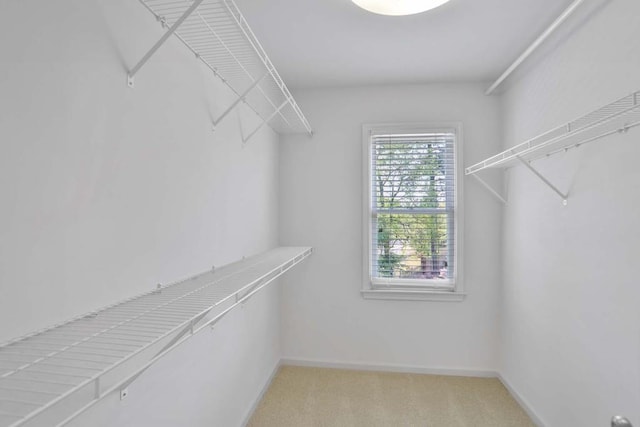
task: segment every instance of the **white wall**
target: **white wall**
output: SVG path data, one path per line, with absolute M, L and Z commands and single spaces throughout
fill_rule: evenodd
M 113 393 L 69 424 L 68 427 L 119 427 L 192 426 L 196 427 L 225 426 L 240 426 L 245 421 L 280 360 L 280 347 L 274 344 L 280 340 L 279 319 L 280 299 L 278 287 L 268 287 L 244 304 L 232 311 L 216 325 L 213 330 L 207 329 L 153 365 L 128 388 L 128 397 L 121 402 L 118 393 Z
M 283 354 L 285 358 L 326 363 L 370 364 L 429 369 L 458 369 L 484 371 L 497 369 L 497 314 L 500 273 L 500 206 L 474 182 L 465 179 L 465 201 L 464 271 L 468 298 L 463 302 L 388 301 L 365 300 L 360 296 L 361 278 L 362 123 L 462 121 L 464 130 L 464 157 L 478 159 L 499 148 L 498 101 L 482 95 L 482 85 L 467 85 L 447 85 L 341 88 L 298 91 L 296 96 L 315 130 L 313 139 L 291 135 L 281 141 L 280 204 L 281 245 L 308 244 L 315 248 L 314 256 L 283 280 Z
M 231 101 L 230 95 L 177 40 L 171 39 L 139 73 L 134 90 L 126 86 L 126 69 L 132 66 L 161 35 L 161 27 L 139 2 L 127 0 L 64 0 L 53 2 L 9 0 L 0 3 L 0 114 L 0 342 L 71 317 L 154 287 L 273 247 L 278 241 L 278 161 L 277 136 L 266 127 L 243 148 L 238 126 L 249 130 L 246 115 L 231 114 L 214 134 L 210 123 Z M 177 425 L 180 418 L 188 425 L 238 425 L 279 359 L 279 293 L 274 290 L 260 296 L 217 326 L 216 332 L 201 336 L 142 376 L 126 404 L 115 400 L 84 419 L 80 425 L 99 425 L 98 414 L 121 425 Z
M 613 414 L 627 415 L 635 425 L 640 424 L 640 290 L 638 285 L 640 178 L 637 160 L 640 156 L 639 131 L 635 129 L 535 163 L 551 181 L 570 193 L 568 206 L 563 207 L 558 197 L 524 168 L 514 168 L 509 173 L 509 204 L 504 213 L 504 277 L 501 373 L 548 427 L 578 426 L 587 427 L 607 426 Z M 554 39 L 547 49 L 548 53 L 525 75 L 518 76 L 503 98 L 505 144 L 510 146 L 577 117 L 640 88 L 640 3 L 636 0 L 615 0 L 598 9 L 598 2 L 586 2 L 582 13 L 569 24 L 574 34 Z M 592 12 L 589 20 L 585 20 L 586 11 Z

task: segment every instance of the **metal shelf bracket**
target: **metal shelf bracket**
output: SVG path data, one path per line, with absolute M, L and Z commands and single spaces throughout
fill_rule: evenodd
M 193 319 L 179 332 L 175 336 L 171 341 L 164 346 L 153 358 L 154 359 L 162 355 L 169 350 L 177 345 L 183 338 L 187 334 L 194 335 L 194 327 L 211 311 L 212 308 Z M 152 365 L 147 365 L 131 376 L 119 386 L 121 393 L 124 391 L 144 373 Z
M 519 161 L 545 184 L 557 194 L 562 198 L 562 203 L 565 207 L 568 203 L 568 193 L 563 193 L 546 178 L 528 162 L 523 159 L 519 156 L 516 156 Z
M 122 401 L 127 395 L 129 386 L 152 365 L 206 328 L 212 326 L 230 312 L 243 304 L 287 271 L 311 255 L 312 247 L 281 247 L 147 292 L 31 334 L 0 344 L 0 418 L 0 427 L 47 425 L 64 426 L 107 396 L 118 392 Z M 19 394 L 26 404 L 16 406 L 13 393 Z M 9 416 L 3 410 L 8 407 L 13 409 Z
M 234 294 L 234 303 L 218 314 L 202 323 L 213 308 L 213 307 L 193 319 L 168 343 L 152 358 L 152 361 L 157 360 L 165 355 L 191 336 L 196 334 L 206 327 L 212 327 L 229 312 L 238 305 L 243 305 L 258 292 L 278 277 L 286 272 L 311 254 L 311 249 L 301 256 L 297 256 L 272 274 L 264 276 L 258 280 L 256 284 L 245 291 L 239 291 Z M 142 368 L 119 385 L 121 393 L 124 391 L 144 373 L 153 364 L 149 363 Z
M 263 119 L 261 123 L 247 136 L 242 138 L 243 144 L 247 144 L 250 139 L 265 125 L 270 121 L 277 115 L 278 115 L 283 108 L 291 102 L 291 97 L 284 100 L 276 110 L 272 112 L 270 116 L 265 119 Z
M 134 87 L 134 78 L 137 73 L 155 53 L 178 28 L 200 5 L 205 0 L 195 0 L 192 4 L 173 24 L 165 33 L 140 60 L 129 72 L 127 81 L 129 87 Z M 164 28 L 166 25 L 166 21 L 161 20 Z
M 506 205 L 508 200 L 504 197 L 489 184 L 484 180 L 476 174 L 471 175 L 484 187 L 495 197 L 502 203 Z
M 233 0 L 139 0 L 154 16 L 165 30 L 162 36 L 128 73 L 127 80 L 128 87 L 134 87 L 137 73 L 166 41 L 172 35 L 176 36 L 195 56 L 198 61 L 213 72 L 235 95 L 234 101 L 216 118 L 210 118 L 213 132 L 220 122 L 242 102 L 257 115 L 262 123 L 247 136 L 242 138 L 245 144 L 265 123 L 279 133 L 313 133 L 310 125 L 247 22 Z M 282 100 L 287 100 L 285 104 L 281 105 Z
M 475 175 L 481 171 L 490 168 L 497 168 L 504 169 L 521 164 L 525 166 L 548 187 L 561 197 L 563 205 L 567 206 L 569 194 L 561 191 L 531 165 L 533 161 L 577 148 L 610 136 L 627 133 L 631 128 L 640 127 L 640 91 L 636 91 L 615 101 L 590 112 L 565 124 L 551 129 L 546 132 L 492 156 L 482 161 L 465 168 L 465 175 L 472 175 L 495 196 L 502 199 L 501 195 Z
M 220 122 L 240 103 L 245 101 L 247 95 L 254 89 L 259 85 L 262 80 L 270 74 L 268 72 L 264 74 L 260 78 L 255 80 L 252 85 L 245 90 L 242 94 L 238 95 L 237 99 L 216 119 L 212 120 L 214 131 Z

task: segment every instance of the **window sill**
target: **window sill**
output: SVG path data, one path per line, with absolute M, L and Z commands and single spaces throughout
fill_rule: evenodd
M 364 289 L 360 291 L 364 299 L 387 300 L 406 300 L 427 301 L 450 302 L 460 302 L 464 300 L 466 296 L 466 293 L 458 292 L 449 292 L 426 290 L 408 290 Z

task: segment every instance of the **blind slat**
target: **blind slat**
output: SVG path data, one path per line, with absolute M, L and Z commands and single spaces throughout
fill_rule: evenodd
M 432 133 L 392 134 L 375 134 L 370 137 L 371 160 L 371 256 L 370 270 L 372 279 L 398 278 L 403 279 L 422 279 L 450 281 L 454 264 L 455 182 L 455 133 L 436 131 Z

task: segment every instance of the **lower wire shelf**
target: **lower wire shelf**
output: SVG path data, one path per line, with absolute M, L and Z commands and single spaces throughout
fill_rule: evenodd
M 87 314 L 64 323 L 11 341 L 0 346 L 0 427 L 26 427 L 64 425 L 110 393 L 123 390 L 156 361 L 207 326 L 212 325 L 239 304 L 243 303 L 265 286 L 310 255 L 312 247 L 281 247 L 190 278 Z

